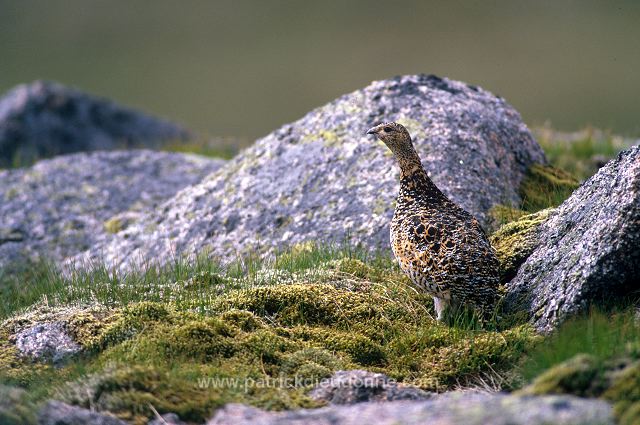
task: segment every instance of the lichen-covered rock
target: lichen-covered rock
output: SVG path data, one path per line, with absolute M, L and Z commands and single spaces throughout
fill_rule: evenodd
M 63 323 L 59 322 L 50 323 L 38 324 L 22 331 L 15 336 L 15 344 L 21 355 L 29 357 L 35 360 L 50 361 L 58 365 L 70 356 L 80 351 L 81 347 L 70 337 Z
M 442 396 L 423 401 L 396 401 L 383 403 L 369 402 L 343 406 L 330 406 L 318 409 L 281 412 L 269 412 L 239 404 L 229 404 L 217 412 L 207 425 L 245 424 L 282 425 L 374 424 L 413 425 L 423 424 L 454 425 L 458 424 L 477 425 L 485 424 L 500 425 L 540 425 L 545 424 L 568 425 L 605 425 L 614 423 L 610 405 L 603 401 L 583 399 L 569 396 L 521 397 L 501 394 L 458 394 L 449 396 Z
M 143 147 L 157 146 L 161 141 L 185 139 L 189 138 L 189 133 L 180 126 L 142 113 L 55 83 L 37 81 L 30 84 L 19 85 L 0 98 L 0 168 L 8 166 L 15 162 L 32 162 L 37 159 L 56 155 L 83 151 L 106 150 L 118 148 Z
M 546 162 L 544 154 L 515 110 L 502 99 L 482 89 L 435 76 L 415 75 L 374 82 L 366 88 L 347 94 L 258 140 L 255 145 L 238 156 L 219 172 L 197 185 L 182 192 L 145 220 L 132 226 L 109 244 L 96 246 L 85 258 L 103 258 L 110 264 L 121 264 L 124 268 L 137 258 L 167 259 L 170 253 L 192 254 L 207 249 L 224 258 L 249 253 L 260 254 L 307 241 L 360 244 L 369 249 L 388 248 L 388 224 L 392 215 L 398 187 L 398 172 L 388 149 L 365 135 L 366 128 L 383 121 L 394 120 L 407 126 L 431 178 L 450 197 L 486 224 L 488 209 L 497 204 L 520 204 L 519 186 L 530 164 Z
M 41 255 L 57 261 L 85 250 L 98 241 L 122 230 L 129 224 L 186 186 L 194 184 L 221 166 L 224 161 L 185 154 L 134 150 L 74 154 L 41 161 L 30 168 L 0 171 L 0 265 Z
M 49 401 L 40 411 L 38 417 L 38 423 L 41 425 L 127 425 L 125 422 L 113 416 L 70 405 L 59 401 Z
M 71 356 L 82 351 L 92 344 L 94 338 L 104 326 L 110 323 L 115 311 L 100 305 L 87 306 L 49 307 L 45 306 L 35 307 L 25 312 L 0 322 L 0 370 L 6 372 L 15 367 L 18 374 L 22 373 L 21 363 L 33 365 L 33 360 L 48 363 L 58 366 L 65 362 Z
M 320 382 L 309 394 L 312 399 L 333 404 L 352 404 L 361 402 L 374 401 L 417 400 L 423 400 L 429 398 L 430 394 L 416 387 L 399 384 L 384 374 L 371 372 L 364 370 L 343 370 L 335 372 L 329 379 Z
M 558 207 L 540 227 L 537 247 L 520 268 L 517 275 L 507 286 L 506 305 L 513 310 L 523 309 L 528 312 L 536 328 L 543 332 L 549 332 L 566 318 L 584 310 L 588 305 L 606 300 L 637 290 L 640 279 L 640 187 L 640 145 L 621 153 L 573 193 L 571 197 Z
M 535 213 L 522 216 L 513 221 L 502 226 L 494 233 L 490 237 L 490 241 L 496 252 L 500 265 L 501 282 L 507 282 L 515 276 L 520 266 L 534 250 L 537 246 L 540 226 L 550 215 L 553 209 L 545 209 Z

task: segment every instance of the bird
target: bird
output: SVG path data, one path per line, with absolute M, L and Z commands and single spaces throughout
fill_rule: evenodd
M 418 289 L 432 296 L 438 321 L 443 321 L 450 311 L 466 305 L 479 312 L 483 320 L 493 313 L 498 296 L 499 276 L 499 263 L 495 252 L 478 220 L 447 197 L 430 179 L 413 144 L 411 136 L 405 127 L 395 122 L 385 122 L 369 129 L 366 133 L 377 137 L 391 150 L 400 169 L 400 186 L 393 217 L 390 224 L 390 241 L 393 254 L 401 269 Z

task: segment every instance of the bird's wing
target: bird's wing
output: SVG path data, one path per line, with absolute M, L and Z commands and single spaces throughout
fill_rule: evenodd
M 446 217 L 440 217 L 436 220 L 432 215 L 424 214 L 411 216 L 407 218 L 404 237 L 405 243 L 401 254 L 405 267 L 413 271 L 422 273 L 435 283 L 452 283 L 458 279 L 480 273 L 485 274 L 485 270 L 497 269 L 496 261 L 490 244 L 477 220 L 462 210 L 463 215 L 457 214 L 451 214 Z

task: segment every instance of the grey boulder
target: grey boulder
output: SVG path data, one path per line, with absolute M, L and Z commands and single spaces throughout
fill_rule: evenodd
M 611 406 L 604 401 L 585 399 L 569 396 L 522 397 L 501 394 L 458 394 L 449 396 L 440 396 L 431 400 L 417 401 L 369 402 L 343 406 L 330 406 L 323 408 L 281 412 L 269 412 L 239 404 L 230 404 L 219 410 L 207 425 L 277 425 L 358 425 L 362 424 L 399 425 L 435 424 L 442 425 L 482 425 L 486 424 L 499 425 L 540 425 L 544 424 L 567 425 L 603 425 L 614 424 Z
M 419 400 L 427 399 L 432 395 L 416 387 L 399 384 L 384 374 L 371 372 L 363 370 L 346 370 L 338 371 L 315 387 L 308 395 L 316 401 L 323 401 L 333 404 L 351 404 L 369 401 Z
M 22 331 L 15 335 L 15 345 L 21 355 L 28 357 L 34 360 L 45 361 L 49 361 L 55 364 L 60 364 L 70 356 L 80 351 L 81 347 L 71 338 L 65 328 L 64 324 L 60 322 L 52 322 L 50 323 L 38 324 Z
M 550 332 L 567 318 L 583 311 L 591 304 L 606 302 L 638 290 L 640 283 L 640 146 L 636 146 L 621 153 L 584 183 L 539 226 L 537 247 L 520 268 L 516 276 L 507 286 L 506 307 L 513 310 L 527 310 L 538 331 Z
M 53 82 L 36 81 L 30 84 L 19 85 L 4 95 L 0 100 L 0 168 L 10 165 L 16 160 L 32 162 L 39 158 L 74 152 L 136 147 L 154 147 L 163 141 L 188 139 L 189 132 L 177 125 L 116 104 L 108 100 L 89 95 Z
M 0 266 L 44 255 L 57 262 L 83 251 L 99 241 L 116 233 L 185 187 L 197 183 L 224 164 L 222 160 L 210 159 L 187 154 L 134 150 L 72 154 L 38 162 L 30 168 L 0 171 Z
M 113 416 L 70 405 L 59 401 L 49 401 L 40 411 L 38 417 L 38 425 L 127 425 L 125 422 Z
M 325 244 L 346 242 L 373 250 L 388 247 L 388 229 L 398 188 L 398 171 L 387 147 L 364 134 L 370 126 L 390 119 L 404 124 L 414 137 L 415 144 L 432 179 L 445 193 L 486 224 L 489 210 L 496 204 L 520 204 L 518 189 L 529 165 L 546 162 L 544 154 L 515 110 L 501 98 L 474 86 L 430 75 L 412 75 L 374 82 L 365 88 L 343 96 L 260 139 L 250 148 L 239 155 L 218 173 L 199 184 L 180 193 L 144 220 L 131 227 L 115 240 L 92 249 L 83 259 L 101 258 L 111 265 L 129 266 L 134 258 L 169 258 L 174 253 L 190 255 L 207 250 L 226 259 L 250 253 L 263 255 L 302 242 L 313 241 Z

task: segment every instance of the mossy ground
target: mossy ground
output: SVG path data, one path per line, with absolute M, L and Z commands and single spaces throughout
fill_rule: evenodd
M 504 329 L 488 323 L 483 330 L 475 322 L 439 323 L 433 319 L 431 299 L 414 291 L 388 257 L 369 257 L 352 250 L 299 246 L 267 263 L 251 260 L 222 267 L 202 258 L 193 263 L 177 262 L 168 268 L 123 276 L 97 269 L 65 278 L 50 270 L 38 279 L 61 281 L 54 292 L 24 297 L 24 306 L 13 304 L 5 308 L 5 320 L 0 328 L 0 381 L 26 389 L 29 403 L 37 403 L 51 397 L 100 410 L 107 410 L 135 423 L 143 423 L 153 416 L 152 407 L 160 412 L 176 412 L 184 421 L 204 421 L 218 406 L 234 400 L 273 410 L 318 405 L 304 394 L 316 383 L 339 369 L 360 368 L 383 372 L 403 382 L 436 392 L 483 381 L 488 376 L 512 369 L 522 354 L 538 339 L 526 324 Z M 12 333 L 43 320 L 61 320 L 84 351 L 62 368 L 44 363 L 33 364 L 19 357 L 9 338 Z M 26 311 L 21 309 L 34 299 L 41 299 Z

